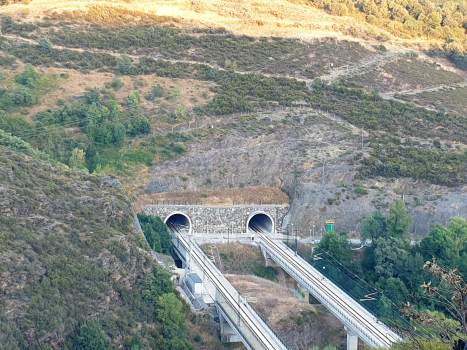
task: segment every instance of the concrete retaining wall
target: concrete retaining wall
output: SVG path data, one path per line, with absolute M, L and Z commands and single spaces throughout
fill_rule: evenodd
M 144 207 L 144 212 L 148 215 L 160 216 L 164 220 L 170 214 L 177 211 L 182 212 L 189 216 L 192 222 L 194 233 L 225 233 L 229 227 L 233 226 L 234 232 L 239 233 L 245 232 L 246 221 L 251 213 L 260 211 L 269 214 L 275 221 L 275 228 L 282 228 L 283 220 L 289 209 L 289 206 L 258 206 L 260 205 L 244 206 L 216 207 L 201 206 L 179 205 L 159 206 L 161 205 L 150 205 Z

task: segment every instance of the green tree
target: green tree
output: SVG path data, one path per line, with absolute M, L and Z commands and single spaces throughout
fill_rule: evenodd
M 138 90 L 135 90 L 131 92 L 128 98 L 128 108 L 132 111 L 137 111 L 141 109 L 141 102 L 142 104 L 141 96 Z
M 186 120 L 187 115 L 186 106 L 183 104 L 178 104 L 175 109 L 175 114 L 177 118 L 177 119 L 182 120 Z
M 420 244 L 420 250 L 426 260 L 429 260 L 436 257 L 441 263 L 449 268 L 453 268 L 458 267 L 459 251 L 456 241 L 455 233 L 448 228 L 438 225 L 430 231 L 429 235 L 422 240 Z
M 11 16 L 7 15 L 3 15 L 1 18 L 1 27 L 3 32 L 7 32 L 9 28 L 13 27 L 14 26 L 14 22 Z
M 164 87 L 159 84 L 157 84 L 156 88 L 155 86 L 152 93 L 155 99 L 156 98 L 160 98 L 164 96 L 165 91 Z
M 146 117 L 142 116 L 137 116 L 132 120 L 131 124 L 130 133 L 132 136 L 136 136 L 140 134 L 147 134 L 151 133 L 151 125 Z
M 93 104 L 100 105 L 101 103 L 101 96 L 100 92 L 98 88 L 93 88 L 86 92 L 85 91 L 84 97 L 86 101 L 86 103 L 90 105 Z
M 390 277 L 386 279 L 382 277 L 375 286 L 379 289 L 381 289 L 386 297 L 383 296 L 378 302 L 378 307 L 380 310 L 379 314 L 384 316 L 389 317 L 393 316 L 394 309 L 398 311 L 402 304 L 406 302 L 409 293 L 404 283 L 398 278 Z M 392 303 L 396 304 L 396 307 L 392 306 Z M 388 296 L 390 299 L 389 301 Z
M 327 253 L 345 265 L 349 266 L 350 262 L 350 251 L 349 246 L 348 239 L 347 235 L 339 235 L 333 231 L 328 231 L 322 239 L 316 249 L 316 253 Z
M 126 136 L 126 129 L 124 125 L 120 123 L 116 123 L 113 129 L 113 137 L 114 143 L 117 147 L 121 147 L 124 144 Z
M 75 170 L 80 170 L 85 169 L 85 162 L 86 156 L 85 152 L 81 149 L 76 148 L 72 150 L 72 154 L 69 159 L 68 163 L 71 168 Z
M 144 233 L 150 245 L 149 241 L 154 242 L 154 246 L 153 250 L 166 254 L 170 254 L 172 245 L 171 238 L 169 231 L 167 227 L 161 218 L 150 215 L 145 215 L 144 213 L 140 213 L 137 215 L 141 225 Z
M 397 199 L 395 203 L 389 203 L 389 216 L 387 219 L 387 228 L 389 236 L 394 237 L 401 237 L 408 233 L 409 229 L 413 223 L 413 215 L 409 214 L 404 201 L 401 199 Z
M 3 70 L 3 69 L 0 68 L 0 82 L 6 79 L 6 75 Z
M 365 217 L 364 224 L 362 229 L 361 236 L 362 240 L 371 239 L 374 243 L 378 238 L 387 236 L 387 219 L 385 218 L 380 210 L 379 210 L 371 215 Z
M 121 57 L 117 59 L 118 70 L 123 74 L 130 74 L 133 63 L 131 58 L 130 57 L 126 55 L 122 55 Z
M 18 88 L 14 90 L 11 96 L 12 101 L 17 105 L 22 106 L 30 106 L 36 103 L 37 101 L 36 97 L 35 96 L 28 87 L 23 86 L 19 86 Z
M 145 271 L 143 277 L 139 280 L 139 284 L 143 292 L 142 293 L 143 298 L 150 300 L 155 303 L 156 303 L 160 295 L 172 292 L 174 288 L 174 284 L 171 279 L 172 275 L 170 271 L 162 266 L 156 265 L 152 271 L 149 270 Z
M 375 271 L 378 275 L 382 275 L 386 277 L 395 277 L 403 268 L 404 264 L 408 257 L 409 242 L 401 238 L 391 237 L 385 238 L 381 237 L 376 240 L 375 255 Z
M 132 339 L 130 343 L 130 350 L 145 350 L 145 349 L 141 341 L 141 338 L 137 335 L 135 335 Z
M 174 86 L 172 92 L 170 94 L 170 98 L 174 100 L 179 99 L 177 98 L 181 96 L 181 91 L 180 87 L 176 86 Z
M 76 350 L 110 350 L 111 346 L 105 335 L 102 330 L 101 324 L 96 317 L 87 323 L 81 326 L 79 335 L 76 338 L 74 342 L 74 346 Z
M 35 86 L 37 81 L 41 78 L 41 76 L 30 63 L 29 65 L 28 63 L 27 67 L 24 72 L 23 72 L 19 74 L 15 77 L 15 81 L 19 84 L 26 86 L 31 88 Z
M 52 44 L 48 38 L 47 36 L 44 36 L 40 38 L 38 42 L 39 48 L 42 51 L 49 51 L 51 50 L 53 45 Z
M 157 304 L 157 308 L 156 313 L 157 317 L 164 325 L 169 326 L 179 327 L 185 320 L 187 315 L 185 311 L 184 305 L 180 299 L 176 295 L 172 293 L 168 293 L 159 297 Z
M 237 69 L 237 63 L 235 61 L 231 61 L 227 59 L 226 58 L 224 65 L 225 70 L 232 72 L 235 72 Z

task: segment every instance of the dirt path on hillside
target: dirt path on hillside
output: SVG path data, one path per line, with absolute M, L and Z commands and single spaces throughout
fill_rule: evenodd
M 368 60 L 358 63 L 354 66 L 348 65 L 331 70 L 330 74 L 325 75 L 318 77 L 324 80 L 331 81 L 342 78 L 365 74 L 392 61 L 397 60 L 403 57 L 404 52 L 396 52 L 385 55 L 380 54 Z M 88 49 L 68 47 L 59 45 L 53 45 L 53 48 L 60 50 L 68 50 L 80 52 L 103 53 L 118 57 L 123 55 L 110 50 L 94 49 Z M 425 91 L 436 91 L 446 87 L 447 86 L 443 85 L 423 89 L 391 92 L 381 94 L 382 98 L 389 99 L 394 98 L 394 94 L 409 94 L 409 95 L 421 93 Z M 201 61 L 182 60 L 163 58 L 158 56 L 150 57 L 154 59 L 172 63 L 201 64 L 224 71 L 225 69 L 216 65 Z M 261 74 L 268 77 L 275 78 L 283 78 L 285 75 L 262 73 L 260 68 L 255 70 L 236 71 L 237 74 Z M 26 42 L 32 45 L 38 45 L 38 41 L 31 39 L 5 33 L 4 37 L 15 40 Z M 305 82 L 308 88 L 312 88 L 312 83 L 314 79 L 306 79 L 294 77 L 289 77 L 296 80 Z M 129 57 L 133 59 L 136 64 L 140 61 L 141 55 L 125 54 Z M 449 85 L 448 87 L 464 87 L 467 83 Z M 443 69 L 451 69 L 449 67 L 439 64 Z

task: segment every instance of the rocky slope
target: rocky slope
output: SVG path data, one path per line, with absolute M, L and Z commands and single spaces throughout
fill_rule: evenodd
M 415 237 L 425 235 L 437 223 L 446 223 L 451 216 L 464 215 L 467 211 L 467 187 L 446 187 L 408 178 L 391 179 L 385 178 L 359 178 L 361 165 L 356 159 L 367 157 L 371 149 L 358 150 L 362 141 L 361 130 L 332 115 L 313 110 L 296 110 L 270 112 L 253 115 L 213 119 L 211 128 L 192 131 L 195 139 L 188 143 L 189 152 L 182 158 L 161 163 L 157 166 L 146 186 L 146 193 L 158 193 L 154 197 L 170 198 L 170 192 L 177 192 L 176 198 L 183 201 L 183 194 L 186 190 L 188 202 L 194 197 L 193 191 L 198 192 L 200 201 L 209 189 L 224 190 L 229 188 L 267 186 L 280 188 L 288 194 L 291 200 L 291 210 L 285 222 L 301 230 L 306 237 L 314 224 L 318 233 L 324 228 L 324 219 L 336 219 L 338 231 L 359 231 L 363 217 L 378 209 L 385 210 L 388 204 L 403 195 L 415 220 L 411 232 Z M 368 147 L 367 135 L 364 131 L 363 144 Z M 147 201 L 152 199 L 148 194 Z
M 129 344 L 135 335 L 139 335 L 144 345 L 154 349 L 164 343 L 161 333 L 161 323 L 156 319 L 154 302 L 149 298 L 142 298 L 142 294 L 149 287 L 140 285 L 142 280 L 148 282 L 157 275 L 159 281 L 169 280 L 166 275 L 158 275 L 157 267 L 153 275 L 154 264 L 143 236 L 132 228 L 134 217 L 131 202 L 119 187 L 119 182 L 108 177 L 91 176 L 73 172 L 59 166 L 54 166 L 3 148 L 0 152 L 0 349 L 71 349 L 75 335 L 85 321 L 96 317 L 100 319 L 107 338 L 118 348 Z

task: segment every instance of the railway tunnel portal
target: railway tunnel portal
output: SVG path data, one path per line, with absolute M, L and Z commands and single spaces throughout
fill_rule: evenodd
M 257 211 L 252 213 L 248 218 L 246 222 L 246 227 L 247 233 L 275 233 L 275 229 L 274 220 L 270 215 L 266 213 L 261 211 Z

